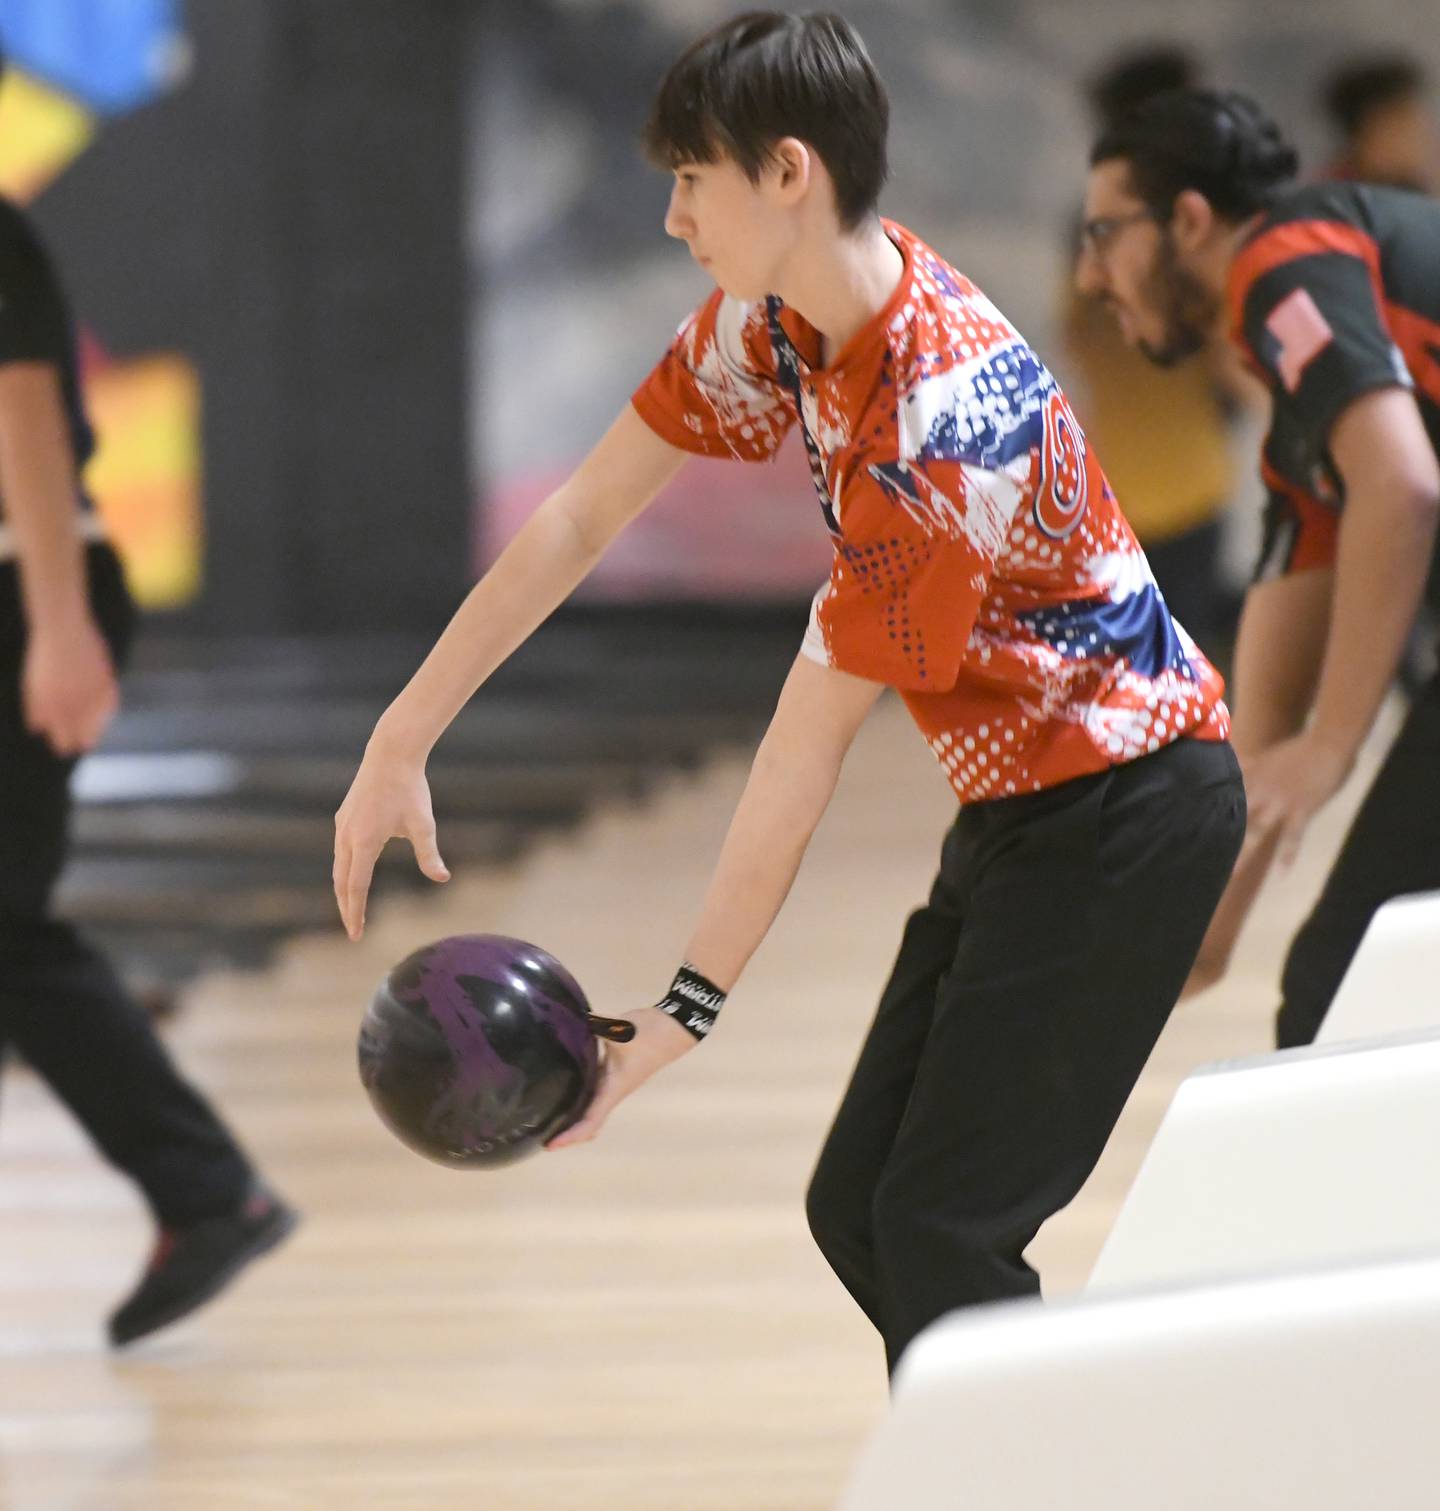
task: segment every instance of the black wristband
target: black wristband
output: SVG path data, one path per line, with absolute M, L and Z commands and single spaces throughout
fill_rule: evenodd
M 687 962 L 679 969 L 666 995 L 656 1006 L 663 1012 L 671 1016 L 695 1038 L 702 1039 L 709 1034 L 728 995 L 702 975 Z

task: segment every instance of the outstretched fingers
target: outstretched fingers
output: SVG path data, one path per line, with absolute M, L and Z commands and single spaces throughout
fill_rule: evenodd
M 337 837 L 332 879 L 342 922 L 350 939 L 355 942 L 362 936 L 365 924 L 366 904 L 379 847 L 359 841 L 342 830 Z

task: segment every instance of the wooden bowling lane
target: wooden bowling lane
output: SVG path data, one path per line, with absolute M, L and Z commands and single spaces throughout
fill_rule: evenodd
M 100 1323 L 138 1267 L 149 1235 L 130 1190 L 100 1165 L 36 1081 L 10 1074 L 0 1106 L 0 1507 L 5 1511 L 213 1511 L 235 1508 L 470 1508 L 509 1511 L 810 1511 L 829 1505 L 885 1396 L 880 1347 L 810 1245 L 800 1205 L 805 1181 L 909 907 L 924 893 L 950 807 L 947 790 L 901 709 L 887 700 L 862 734 L 785 913 L 709 1042 L 627 1103 L 597 1144 L 484 1176 L 431 1168 L 396 1144 L 375 1120 L 354 1076 L 354 1030 L 371 988 L 391 962 L 429 938 L 472 929 L 516 934 L 545 944 L 573 969 L 602 1013 L 655 999 L 679 956 L 746 768 L 736 759 L 672 781 L 643 809 L 616 802 L 578 834 L 547 842 L 519 866 L 463 875 L 433 895 L 384 901 L 359 947 L 331 933 L 294 943 L 267 973 L 207 976 L 195 988 L 169 1040 L 307 1220 L 296 1238 L 195 1319 L 118 1359 L 102 1349 Z M 1283 883 L 1264 896 L 1231 984 L 1175 1016 L 1091 1184 L 1032 1249 L 1054 1295 L 1081 1284 L 1175 1084 L 1195 1063 L 1264 1047 L 1280 949 L 1315 889 L 1358 790 L 1354 782 Z

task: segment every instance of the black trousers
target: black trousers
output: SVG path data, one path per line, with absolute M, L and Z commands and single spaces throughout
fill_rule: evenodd
M 1418 691 L 1405 722 L 1360 807 L 1314 909 L 1292 942 L 1282 974 L 1282 1005 L 1277 1016 L 1277 1042 L 1282 1049 L 1307 1044 L 1314 1039 L 1375 912 L 1388 900 L 1410 893 L 1440 889 L 1440 677 L 1434 677 Z
M 812 1233 L 829 1263 L 882 1335 L 892 1371 L 911 1338 L 942 1314 L 967 1304 L 1036 1294 L 1040 1283 L 1021 1255 L 1044 1221 L 1074 1198 L 1096 1162 L 1182 987 L 1244 837 L 1245 803 L 1238 765 L 1229 745 L 1183 740 L 1131 763 L 1045 791 L 964 807 L 946 838 L 929 902 L 909 918 L 895 965 L 813 1177 L 806 1204 Z
M 69 781 L 75 762 L 58 758 L 45 741 L 25 731 L 19 683 L 26 635 L 14 563 L 0 564 L 0 1054 L 11 1043 L 58 1094 L 106 1158 L 137 1182 L 162 1226 L 180 1226 L 232 1210 L 242 1202 L 252 1179 L 251 1165 L 204 1099 L 180 1077 L 141 1009 L 129 998 L 110 965 L 68 925 L 51 917 L 51 898 L 66 855 L 70 808 Z M 86 551 L 92 606 L 118 665 L 124 661 L 135 617 L 117 560 L 110 548 L 98 544 Z

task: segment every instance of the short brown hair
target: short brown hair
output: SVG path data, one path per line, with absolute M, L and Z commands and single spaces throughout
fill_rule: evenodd
M 753 182 L 758 178 L 776 142 L 790 135 L 815 148 L 834 183 L 838 215 L 844 228 L 853 229 L 874 210 L 887 175 L 888 96 L 856 30 L 840 16 L 823 11 L 797 16 L 774 12 L 748 12 L 718 26 L 691 45 L 669 69 L 655 97 L 641 140 L 649 159 L 664 170 L 731 157 Z

